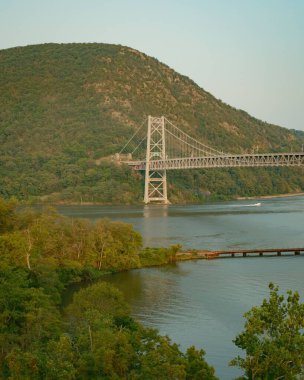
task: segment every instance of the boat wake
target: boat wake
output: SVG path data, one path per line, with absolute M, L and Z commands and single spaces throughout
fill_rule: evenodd
M 261 204 L 259 201 L 258 203 L 252 204 L 244 205 L 244 207 L 257 207 L 261 206 Z

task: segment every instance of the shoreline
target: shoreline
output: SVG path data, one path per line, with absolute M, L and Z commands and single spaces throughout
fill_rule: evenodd
M 27 201 L 24 201 L 23 205 L 27 206 L 31 206 L 35 205 L 60 207 L 61 206 L 137 206 L 144 205 L 144 202 L 132 203 L 113 203 L 91 202 L 63 202 L 65 201 L 51 202 L 43 201 L 39 200 L 41 201 L 36 203 L 31 203 Z M 221 202 L 237 200 L 248 200 L 265 199 L 282 198 L 289 197 L 304 196 L 304 192 L 300 192 L 296 193 L 289 193 L 270 195 L 251 196 L 243 197 L 232 197 L 228 199 L 224 200 L 216 200 L 208 201 L 201 203 L 195 203 L 191 202 L 187 203 L 172 203 L 172 205 L 191 205 L 200 204 Z
M 264 199 L 282 198 L 289 197 L 304 196 L 304 192 L 300 192 L 302 193 L 289 193 L 283 194 L 269 195 L 261 196 L 243 197 L 237 197 L 236 200 L 247 200 Z

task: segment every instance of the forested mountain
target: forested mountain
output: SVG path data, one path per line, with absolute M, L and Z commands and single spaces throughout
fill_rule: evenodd
M 304 141 L 303 134 L 263 122 L 218 100 L 189 79 L 156 60 L 128 47 L 104 44 L 46 44 L 0 50 L 0 195 L 6 197 L 15 196 L 20 199 L 58 201 L 93 201 L 105 203 L 129 203 L 142 201 L 143 181 L 140 174 L 132 172 L 128 167 L 116 165 L 106 161 L 96 166 L 96 159 L 110 155 L 120 150 L 127 140 L 147 115 L 164 115 L 190 135 L 211 146 L 228 152 L 277 151 L 299 151 Z M 220 198 L 236 196 L 270 194 L 304 190 L 303 169 L 299 168 L 269 169 L 221 169 L 169 172 L 169 197 L 171 201 L 200 201 L 207 197 Z

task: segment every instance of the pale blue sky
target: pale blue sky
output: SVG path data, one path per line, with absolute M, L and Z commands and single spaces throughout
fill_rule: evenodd
M 155 57 L 179 72 L 188 76 L 205 89 L 232 106 L 243 109 L 258 118 L 287 127 L 304 130 L 304 0 L 131 0 L 0 0 L 0 49 L 17 46 L 49 42 L 93 42 L 116 43 L 133 47 Z

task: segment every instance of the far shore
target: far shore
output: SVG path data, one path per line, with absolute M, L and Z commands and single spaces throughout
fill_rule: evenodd
M 26 205 L 43 205 L 43 204 L 55 206 L 136 206 L 143 205 L 143 202 L 125 203 L 124 204 L 118 203 L 105 203 L 101 202 L 83 201 L 78 202 L 68 201 L 48 201 L 41 199 L 35 203 L 31 202 L 24 201 L 23 204 Z M 267 199 L 278 198 L 293 197 L 300 196 L 304 196 L 304 192 L 300 192 L 296 193 L 290 193 L 270 195 L 245 197 L 231 197 L 225 201 L 246 200 Z M 172 205 L 195 204 L 199 204 L 197 203 L 188 202 L 190 203 L 172 203 Z M 213 202 L 213 203 L 217 202 L 221 202 L 223 200 L 216 200 L 211 201 L 207 201 L 208 203 Z M 204 204 L 206 202 L 200 203 L 200 204 Z
M 239 197 L 235 198 L 238 200 L 242 200 L 259 199 L 265 199 L 280 198 L 291 197 L 300 196 L 304 196 L 304 192 L 300 192 L 302 193 L 293 193 L 281 194 L 271 195 L 261 196 L 243 197 Z

